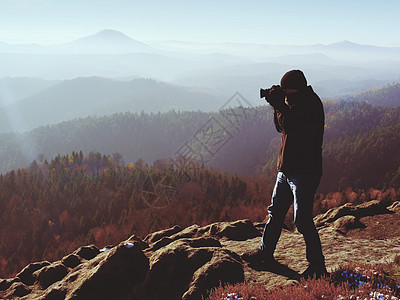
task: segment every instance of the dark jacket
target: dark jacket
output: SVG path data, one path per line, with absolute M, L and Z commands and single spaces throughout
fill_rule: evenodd
M 322 148 L 324 128 L 324 114 L 323 105 L 317 94 L 312 89 L 309 85 L 303 93 L 291 103 L 282 103 L 274 108 L 274 121 L 277 131 L 282 133 L 279 155 L 277 165 L 278 171 L 282 171 L 286 174 L 306 174 L 322 175 Z

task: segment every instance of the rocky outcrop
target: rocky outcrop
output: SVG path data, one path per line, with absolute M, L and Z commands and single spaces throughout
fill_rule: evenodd
M 33 284 L 34 283 L 36 279 L 33 274 L 36 271 L 42 269 L 42 268 L 47 266 L 50 265 L 50 262 L 45 261 L 43 262 L 38 262 L 29 264 L 28 266 L 24 268 L 21 272 L 17 274 L 16 278 L 19 278 L 20 281 L 28 286 Z
M 12 299 L 16 297 L 22 297 L 25 299 L 117 299 L 122 295 L 126 295 L 130 293 L 135 286 L 143 281 L 147 274 L 149 263 L 148 259 L 142 251 L 138 243 L 133 243 L 125 242 L 107 251 L 101 252 L 94 246 L 81 247 L 72 254 L 57 262 L 51 264 L 47 262 L 32 264 L 19 273 L 12 284 L 7 287 L 8 283 L 1 282 L 0 295 L 2 299 Z
M 207 291 L 224 283 L 235 283 L 244 281 L 243 263 L 239 255 L 233 251 L 223 248 L 220 241 L 225 240 L 243 241 L 259 236 L 259 232 L 248 219 L 234 222 L 221 222 L 202 227 L 194 225 L 184 229 L 178 226 L 154 233 L 146 237 L 144 241 L 134 236 L 116 246 L 109 246 L 101 250 L 92 245 L 82 247 L 54 263 L 46 262 L 34 263 L 27 266 L 14 278 L 0 281 L 0 298 L 9 299 L 19 298 L 26 299 L 183 299 L 199 299 L 207 295 Z
M 346 216 L 353 216 L 357 219 L 367 216 L 371 216 L 381 214 L 386 214 L 394 212 L 388 209 L 381 201 L 373 200 L 359 205 L 354 205 L 350 203 L 347 203 L 339 207 L 333 208 L 329 210 L 324 214 L 319 215 L 314 218 L 315 225 L 318 227 L 324 226 L 324 225 L 328 226 L 340 218 Z
M 332 225 L 334 229 L 335 229 L 339 232 L 344 233 L 352 229 L 361 228 L 365 228 L 365 225 L 356 217 L 351 215 L 348 215 L 341 217 L 335 221 Z
M 201 295 L 205 295 L 206 291 L 223 283 L 235 283 L 244 281 L 244 272 L 241 263 L 241 259 L 236 253 L 222 248 L 220 242 L 216 239 L 209 237 L 199 237 L 195 238 L 185 238 L 176 240 L 152 253 L 150 257 L 150 269 L 146 280 L 137 293 L 139 299 L 201 299 Z
M 185 228 L 177 226 L 150 234 L 143 241 L 135 235 L 115 246 L 108 246 L 100 250 L 93 245 L 82 247 L 58 261 L 50 263 L 46 261 L 30 264 L 13 278 L 0 280 L 0 299 L 141 299 L 145 300 L 160 299 L 201 299 L 206 296 L 209 290 L 221 284 L 243 282 L 259 283 L 271 288 L 293 284 L 293 279 L 307 267 L 304 242 L 300 233 L 283 230 L 275 255 L 284 268 L 278 272 L 268 271 L 264 269 L 254 268 L 240 258 L 241 253 L 256 249 L 260 243 L 261 230 L 264 224 L 254 224 L 247 219 L 233 222 L 219 222 L 202 227 L 195 225 Z M 374 243 L 364 238 L 364 233 L 375 226 L 389 226 L 399 215 L 399 203 L 395 203 L 387 208 L 377 200 L 361 205 L 346 204 L 315 218 L 318 225 L 324 252 L 328 268 L 334 268 L 341 263 L 353 262 L 390 261 L 400 250 L 400 246 L 393 235 L 388 239 L 377 238 Z M 358 229 L 362 238 L 351 238 Z M 383 213 L 388 214 L 394 218 L 378 215 Z M 371 215 L 376 215 L 376 219 L 369 219 Z M 364 223 L 369 225 L 364 230 Z

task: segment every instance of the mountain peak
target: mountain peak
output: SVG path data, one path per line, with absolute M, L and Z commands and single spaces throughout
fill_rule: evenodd
M 356 47 L 360 46 L 359 44 L 346 40 L 344 40 L 339 42 L 333 43 L 327 46 L 340 47 Z
M 153 52 L 151 47 L 126 35 L 122 32 L 110 29 L 105 29 L 100 31 L 95 34 L 84 37 L 67 44 L 70 48 L 74 49 L 82 53 L 118 53 L 141 52 Z
M 102 30 L 91 36 L 94 36 L 92 37 L 105 38 L 120 38 L 133 40 L 130 37 L 119 31 L 110 29 L 105 29 L 103 30 Z
M 104 29 L 94 34 L 83 37 L 73 42 L 84 41 L 111 41 L 109 40 L 130 41 L 130 42 L 134 41 L 139 43 L 140 42 L 136 41 L 130 37 L 123 33 L 119 31 L 110 29 Z

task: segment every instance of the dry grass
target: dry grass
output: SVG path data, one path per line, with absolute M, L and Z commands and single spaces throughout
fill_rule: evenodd
M 400 256 L 397 256 L 394 262 L 372 266 L 368 265 L 362 265 L 348 264 L 343 266 L 332 272 L 329 278 L 302 280 L 295 285 L 287 287 L 270 290 L 266 290 L 262 284 L 254 285 L 243 283 L 232 285 L 221 286 L 211 291 L 208 300 L 244 300 L 277 299 L 378 299 L 400 299 Z

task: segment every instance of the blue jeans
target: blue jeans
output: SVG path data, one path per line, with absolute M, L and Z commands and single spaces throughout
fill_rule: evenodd
M 294 200 L 294 218 L 295 224 L 299 232 L 302 233 L 306 244 L 306 256 L 309 263 L 316 264 L 324 264 L 324 257 L 322 253 L 320 238 L 313 221 L 313 205 L 315 193 L 320 181 L 320 175 L 314 175 L 304 174 L 292 176 L 286 175 L 279 171 L 273 192 L 270 206 L 268 207 L 269 219 L 265 226 L 261 242 L 260 248 L 266 256 L 272 257 L 279 239 L 287 211 Z

